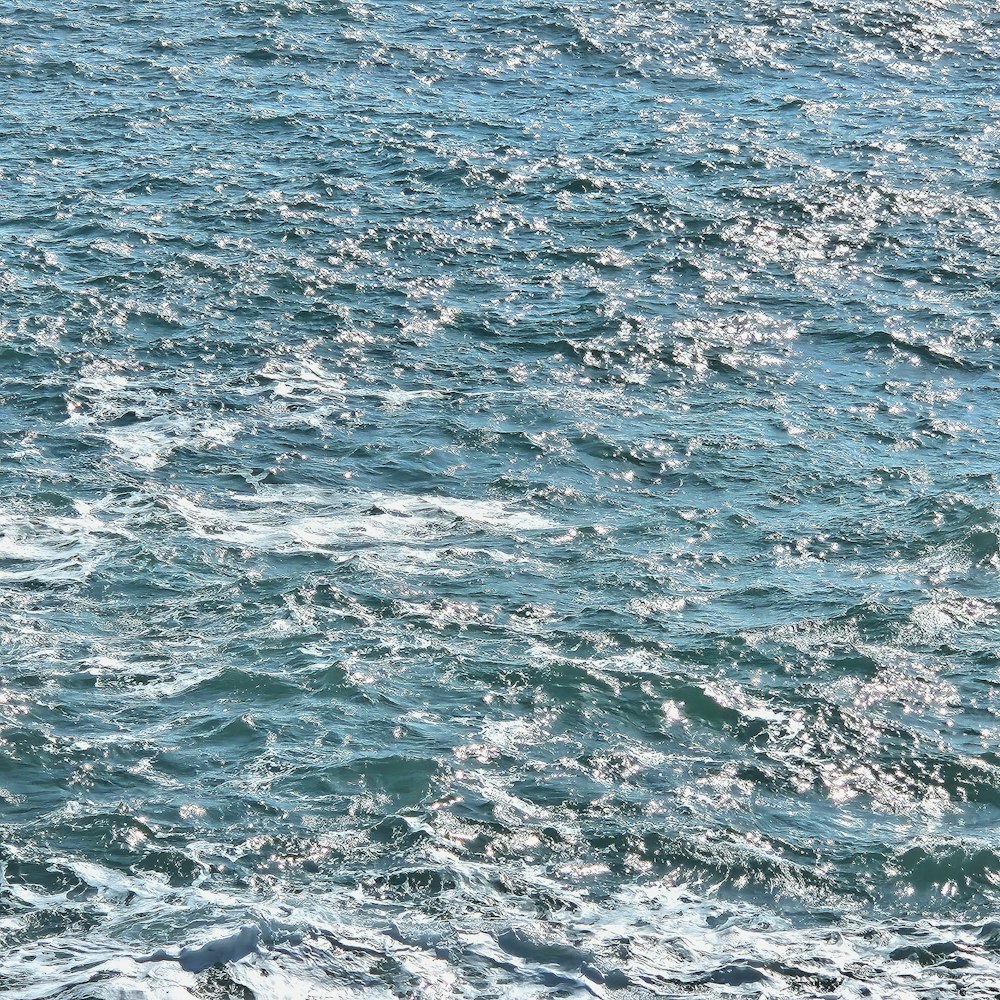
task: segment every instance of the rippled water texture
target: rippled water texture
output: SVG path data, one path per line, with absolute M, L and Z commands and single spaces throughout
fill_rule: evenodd
M 1000 387 L 995 370 L 1000 240 L 1000 21 L 992 3 L 529 0 L 522 2 L 54 2 L 0 4 L 0 987 L 11 1000 L 677 997 L 995 998 L 1000 990 L 1000 491 Z

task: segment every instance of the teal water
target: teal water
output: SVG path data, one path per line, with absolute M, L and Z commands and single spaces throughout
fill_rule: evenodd
M 302 998 L 996 997 L 1000 992 L 1000 387 L 996 371 L 1000 237 L 1000 17 L 989 3 L 651 2 L 647 0 L 160 2 L 0 2 L 0 978 L 0 994 L 18 1000 Z

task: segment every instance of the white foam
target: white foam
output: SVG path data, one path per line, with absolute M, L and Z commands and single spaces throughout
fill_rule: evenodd
M 78 503 L 76 516 L 31 516 L 23 513 L 0 509 L 0 582 L 33 582 L 54 584 L 76 582 L 86 579 L 107 553 L 107 542 L 112 536 L 129 537 L 129 532 L 123 526 L 99 519 L 86 504 Z
M 447 891 L 448 917 L 398 909 L 358 892 L 328 887 L 292 897 L 290 904 L 228 896 L 195 889 L 143 888 L 144 877 L 87 870 L 91 882 L 115 890 L 106 900 L 101 935 L 78 936 L 73 932 L 0 952 L 0 977 L 10 1000 L 41 1000 L 62 995 L 86 996 L 90 1000 L 191 1000 L 202 995 L 206 976 L 244 986 L 257 999 L 390 997 L 404 975 L 406 989 L 430 1000 L 474 1000 L 486 990 L 505 997 L 545 998 L 556 981 L 579 996 L 615 996 L 619 985 L 638 994 L 675 992 L 684 983 L 706 996 L 728 996 L 742 972 L 760 977 L 753 992 L 781 996 L 795 985 L 806 986 L 810 976 L 842 983 L 837 996 L 858 1000 L 862 995 L 909 996 L 917 974 L 926 993 L 947 992 L 950 972 L 944 964 L 923 969 L 890 953 L 922 941 L 951 940 L 973 961 L 964 974 L 972 997 L 996 996 L 1000 978 L 991 962 L 973 957 L 984 953 L 977 925 L 920 921 L 890 926 L 847 914 L 836 927 L 805 927 L 748 903 L 714 900 L 668 878 L 633 881 L 612 898 L 590 896 L 591 869 L 570 855 L 555 868 L 519 867 L 502 886 L 496 881 L 496 862 L 463 856 L 459 841 L 443 837 L 434 824 L 426 862 L 451 870 L 457 885 Z M 128 944 L 170 928 L 174 941 L 144 952 Z M 562 904 L 539 918 L 533 899 L 559 899 Z M 119 881 L 139 895 L 123 906 Z M 384 980 L 387 961 L 399 970 Z
M 181 448 L 202 451 L 230 443 L 235 438 L 240 425 L 234 421 L 205 421 L 171 414 L 161 416 L 122 428 L 116 428 L 106 432 L 106 438 L 126 461 L 144 470 L 151 470 L 163 466 L 173 452 Z
M 209 506 L 177 493 L 164 498 L 168 507 L 182 517 L 196 534 L 242 548 L 262 550 L 300 549 L 317 552 L 346 551 L 351 544 L 396 546 L 441 540 L 453 534 L 455 519 L 502 534 L 552 529 L 556 524 L 545 518 L 495 502 L 424 496 L 409 497 L 380 494 L 344 494 L 307 488 L 301 491 L 287 488 L 263 491 L 254 497 L 233 497 L 230 507 Z M 413 548 L 399 550 L 405 555 L 412 556 Z

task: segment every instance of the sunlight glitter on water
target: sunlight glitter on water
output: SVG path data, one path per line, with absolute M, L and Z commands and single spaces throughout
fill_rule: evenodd
M 395 997 L 996 996 L 998 972 L 997 570 L 1000 565 L 997 372 L 996 19 L 984 4 L 719 3 L 449 2 L 431 5 L 301 0 L 40 4 L 0 11 L 0 138 L 0 825 L 0 988 L 9 997 Z

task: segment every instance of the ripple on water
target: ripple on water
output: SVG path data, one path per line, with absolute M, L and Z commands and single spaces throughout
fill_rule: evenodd
M 583 2 L 375 4 L 362 0 L 70 5 L 25 2 L 1 15 L 0 68 L 9 95 L 0 140 L 0 704 L 0 986 L 12 998 L 743 996 L 994 996 L 998 995 L 998 559 L 996 330 L 995 19 L 983 3 L 648 4 Z

